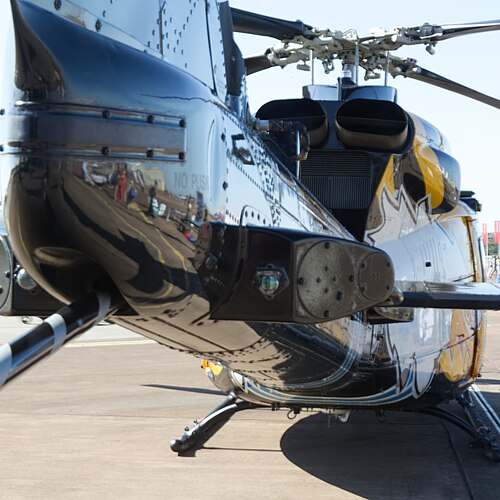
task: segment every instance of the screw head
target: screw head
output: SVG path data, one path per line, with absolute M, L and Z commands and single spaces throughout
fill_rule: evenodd
M 218 260 L 216 256 L 212 254 L 208 254 L 205 260 L 205 267 L 209 270 L 214 270 L 217 268 Z

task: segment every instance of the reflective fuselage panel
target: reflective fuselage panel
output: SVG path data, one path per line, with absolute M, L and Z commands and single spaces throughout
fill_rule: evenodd
M 109 276 L 129 307 L 116 321 L 174 348 L 220 360 L 264 382 L 279 385 L 328 378 L 333 370 L 356 358 L 347 345 L 339 345 L 329 332 L 346 326 L 295 328 L 279 325 L 214 322 L 208 318 L 208 305 L 192 263 L 198 227 L 204 221 L 216 220 L 229 224 L 255 224 L 301 228 L 349 238 L 350 234 L 289 175 L 283 175 L 254 132 L 240 118 L 247 112 L 240 99 L 220 99 L 215 77 L 206 82 L 174 64 L 134 46 L 135 42 L 105 35 L 107 14 L 98 25 L 89 13 L 65 1 L 59 12 L 53 3 L 45 9 L 31 2 L 13 3 L 17 37 L 16 74 L 22 76 L 10 82 L 17 96 L 6 108 L 5 118 L 10 136 L 2 158 L 2 169 L 8 160 L 14 161 L 9 185 L 7 219 L 10 239 L 19 261 L 38 283 L 62 300 L 70 302 L 105 276 Z M 217 4 L 201 2 L 204 14 L 218 16 Z M 60 15 L 65 7 L 73 9 L 76 17 Z M 313 354 L 305 357 L 304 348 Z
M 459 333 L 472 322 L 468 316 L 450 311 L 416 311 L 414 322 L 401 325 L 370 325 L 363 314 L 310 326 L 210 320 L 209 305 L 193 264 L 198 228 L 204 221 L 218 221 L 228 225 L 257 225 L 301 229 L 353 240 L 353 236 L 276 160 L 249 124 L 244 77 L 223 54 L 232 41 L 226 3 L 212 1 L 97 1 L 12 1 L 14 25 L 1 42 L 5 58 L 0 123 L 3 147 L 0 157 L 2 188 L 6 190 L 6 219 L 10 241 L 19 262 L 41 286 L 63 301 L 72 301 L 109 276 L 126 304 L 114 321 L 172 348 L 223 363 L 243 398 L 294 405 L 331 407 L 427 404 L 443 396 L 429 390 L 433 381 L 442 374 L 449 382 L 470 383 L 467 362 L 455 364 L 457 358 L 478 357 L 469 334 Z M 442 256 L 459 252 L 458 240 L 469 235 L 468 214 L 460 204 L 450 212 L 447 182 L 433 183 L 437 167 L 431 152 L 416 147 L 405 154 L 392 155 L 368 215 L 366 241 L 390 252 L 401 279 L 472 279 L 465 254 L 453 266 Z M 398 178 L 400 165 L 407 163 L 408 177 Z M 425 137 L 417 133 L 415 139 L 425 148 Z M 454 226 L 453 237 L 443 229 Z M 413 179 L 421 183 L 414 190 Z

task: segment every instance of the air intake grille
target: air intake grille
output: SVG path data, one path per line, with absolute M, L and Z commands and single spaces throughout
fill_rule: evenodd
M 311 150 L 307 160 L 301 163 L 300 178 L 303 183 L 318 199 L 325 207 L 331 210 L 340 209 L 363 209 L 369 206 L 372 196 L 371 190 L 372 166 L 371 158 L 368 154 L 360 152 L 343 151 Z

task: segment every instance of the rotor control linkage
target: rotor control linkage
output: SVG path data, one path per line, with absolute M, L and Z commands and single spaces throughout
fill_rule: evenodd
M 8 383 L 43 359 L 54 353 L 68 341 L 80 334 L 88 330 L 111 313 L 111 300 L 108 292 L 92 292 L 48 317 L 40 324 L 0 347 L 0 388 Z
M 255 404 L 243 401 L 237 402 L 237 397 L 230 393 L 222 403 L 213 409 L 208 415 L 201 419 L 195 421 L 195 425 L 190 428 L 187 428 L 180 438 L 172 440 L 170 443 L 171 450 L 177 453 L 185 452 L 209 437 L 207 431 L 212 428 L 217 424 L 224 423 L 231 418 L 234 413 L 244 410 L 258 407 Z
M 321 61 L 327 74 L 333 70 L 334 59 L 339 60 L 346 71 L 354 74 L 356 84 L 359 66 L 365 70 L 365 80 L 380 78 L 381 74 L 407 77 L 448 90 L 500 109 L 500 100 L 467 87 L 419 66 L 414 58 L 400 58 L 393 55 L 394 51 L 406 46 L 422 44 L 431 55 L 435 53 L 437 43 L 449 39 L 477 33 L 483 33 L 500 30 L 500 20 L 493 20 L 478 22 L 442 25 L 425 23 L 420 25 L 407 27 L 396 27 L 387 31 L 378 29 L 372 30 L 369 35 L 359 36 L 353 29 L 345 31 L 315 28 L 298 21 L 294 22 L 273 18 L 236 9 L 232 9 L 234 28 L 236 32 L 271 36 L 281 41 L 277 44 L 245 58 L 247 75 L 276 66 L 284 67 L 288 65 L 297 63 L 299 69 L 305 69 L 313 56 Z

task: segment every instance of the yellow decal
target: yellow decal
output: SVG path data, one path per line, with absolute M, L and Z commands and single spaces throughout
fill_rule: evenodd
M 470 371 L 473 366 L 474 348 L 474 332 L 470 327 L 475 325 L 475 316 L 474 311 L 458 310 L 454 310 L 452 316 L 450 342 L 448 346 L 442 353 L 439 359 L 439 364 L 440 370 L 449 381 L 454 382 L 471 375 Z
M 218 376 L 223 371 L 224 367 L 220 364 L 211 362 L 207 360 L 203 359 L 201 363 L 201 368 L 207 371 L 209 371 L 213 373 L 213 375 Z
M 426 145 L 419 145 L 417 141 L 415 144 L 415 154 L 421 171 L 423 175 L 426 193 L 426 196 L 430 196 L 431 207 L 434 209 L 438 207 L 443 203 L 444 197 L 444 182 L 443 177 L 436 154 L 432 148 Z
M 476 378 L 478 377 L 482 368 L 484 356 L 484 352 L 486 333 L 485 316 L 483 312 L 478 312 L 481 316 L 478 327 L 475 340 L 474 351 L 474 355 L 473 362 L 471 367 L 470 372 L 471 377 Z
M 395 193 L 394 172 L 394 160 L 392 155 L 389 160 L 385 169 L 384 174 L 381 180 L 376 194 L 379 199 L 384 188 L 390 192 L 394 197 Z

